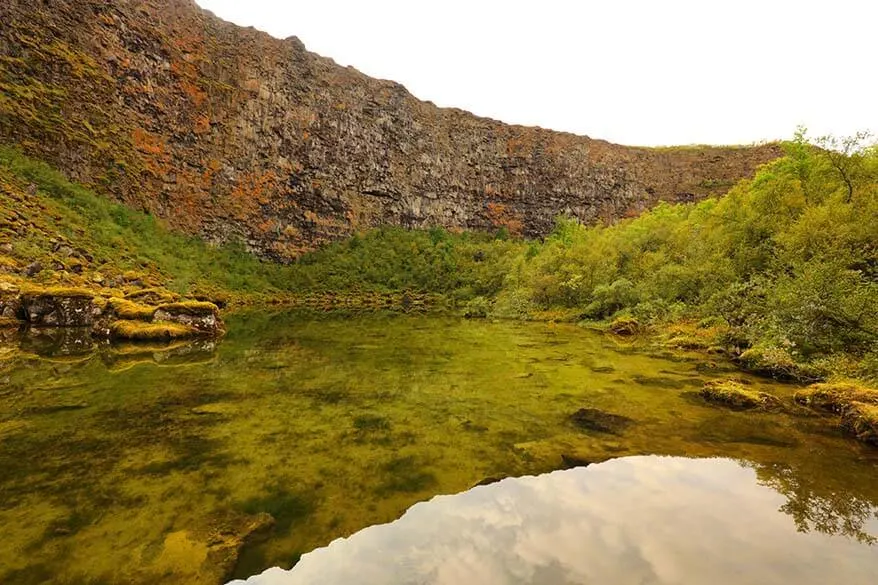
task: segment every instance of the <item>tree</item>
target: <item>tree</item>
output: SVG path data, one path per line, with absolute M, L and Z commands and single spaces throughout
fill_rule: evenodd
M 855 183 L 862 170 L 865 157 L 869 146 L 868 141 L 873 137 L 869 131 L 860 131 L 853 135 L 845 137 L 838 137 L 830 135 L 819 137 L 813 143 L 821 149 L 821 154 L 838 175 L 845 185 L 847 189 L 846 202 L 850 203 L 853 197 Z

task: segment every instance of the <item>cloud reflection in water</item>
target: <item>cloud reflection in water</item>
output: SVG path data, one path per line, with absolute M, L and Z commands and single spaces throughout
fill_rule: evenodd
M 851 538 L 799 532 L 789 516 L 778 511 L 786 498 L 758 482 L 754 471 L 728 459 L 692 459 L 650 456 L 618 459 L 598 465 L 532 477 L 509 479 L 453 496 L 442 496 L 414 506 L 397 522 L 371 527 L 303 556 L 292 570 L 271 569 L 246 581 L 247 585 L 284 585 L 307 584 L 342 585 L 597 584 L 685 584 L 738 585 L 749 582 L 767 585 L 844 583 L 850 585 L 873 583 L 878 571 L 878 549 Z M 864 529 L 878 534 L 874 513 Z

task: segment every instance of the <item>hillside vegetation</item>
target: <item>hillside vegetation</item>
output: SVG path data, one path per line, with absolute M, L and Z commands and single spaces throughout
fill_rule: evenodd
M 878 151 L 862 144 L 863 136 L 843 140 L 823 139 L 821 150 L 807 143 L 801 133 L 786 146 L 788 156 L 762 167 L 754 178 L 740 183 L 726 196 L 692 205 L 661 205 L 637 218 L 609 227 L 588 228 L 562 219 L 544 244 L 517 258 L 494 307 L 497 313 L 514 315 L 547 308 L 573 309 L 588 320 L 628 315 L 644 323 L 659 324 L 693 319 L 720 337 L 714 341 L 746 351 L 740 356 L 747 366 L 805 379 L 834 371 L 874 377 L 878 374 Z
M 279 293 L 289 279 L 282 266 L 259 261 L 245 252 L 242 246 L 213 247 L 196 238 L 174 232 L 152 216 L 109 201 L 80 185 L 71 182 L 47 165 L 24 156 L 16 149 L 0 147 L 0 272 L 36 286 L 78 286 L 92 288 L 140 288 L 144 285 L 165 287 L 177 293 L 221 296 L 233 294 Z
M 242 244 L 217 248 L 169 230 L 151 216 L 108 202 L 12 149 L 0 149 L 0 180 L 4 217 L 0 268 L 24 280 L 27 265 L 39 260 L 43 268 L 29 280 L 46 284 L 97 286 L 164 286 L 183 294 L 259 299 L 319 294 L 436 293 L 469 315 L 503 318 L 614 322 L 621 333 L 650 328 L 681 348 L 729 351 L 747 367 L 782 377 L 812 380 L 835 374 L 878 379 L 878 152 L 861 137 L 821 140 L 816 148 L 800 133 L 785 146 L 786 156 L 762 167 L 753 179 L 741 182 L 726 195 L 693 204 L 662 204 L 641 216 L 608 226 L 587 227 L 562 217 L 545 241 L 514 240 L 505 233 L 453 233 L 440 229 L 421 231 L 386 228 L 369 231 L 305 255 L 289 266 L 264 263 L 247 254 Z

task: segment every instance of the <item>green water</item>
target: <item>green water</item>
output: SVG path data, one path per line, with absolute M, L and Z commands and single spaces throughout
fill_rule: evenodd
M 0 583 L 219 583 L 273 566 L 290 567 L 304 554 L 371 525 L 393 521 L 415 503 L 437 495 L 459 493 L 480 482 L 550 471 L 571 465 L 629 455 L 722 456 L 742 461 L 784 498 L 783 510 L 793 527 L 870 543 L 867 523 L 878 499 L 878 453 L 838 435 L 829 421 L 792 408 L 786 413 L 743 413 L 705 405 L 694 393 L 707 379 L 740 374 L 719 360 L 691 355 L 662 355 L 572 326 L 383 315 L 315 318 L 293 313 L 254 314 L 229 317 L 229 335 L 220 342 L 170 347 L 87 347 L 70 340 L 7 340 L 0 348 Z M 788 400 L 795 388 L 748 377 L 756 387 Z M 590 415 L 571 418 L 584 407 Z

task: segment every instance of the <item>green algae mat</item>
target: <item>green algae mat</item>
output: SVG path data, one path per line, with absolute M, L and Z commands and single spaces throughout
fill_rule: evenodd
M 833 539 L 875 558 L 878 451 L 845 438 L 821 417 L 792 403 L 796 387 L 747 376 L 716 357 L 664 353 L 573 326 L 536 323 L 470 321 L 438 316 L 316 316 L 295 312 L 228 316 L 228 335 L 219 342 L 83 347 L 71 331 L 62 339 L 5 333 L 0 349 L 0 582 L 8 584 L 53 583 L 219 583 L 252 576 L 272 567 L 312 566 L 313 555 L 331 542 L 401 518 L 413 505 L 443 494 L 502 494 L 512 478 L 577 467 L 560 473 L 585 473 L 641 455 L 672 455 L 692 462 L 720 456 L 729 468 L 742 469 L 777 500 L 764 524 L 786 523 L 791 533 Z M 740 411 L 706 404 L 698 393 L 706 382 L 730 377 L 779 399 L 781 409 Z M 638 468 L 656 490 L 674 493 L 686 474 Z M 752 495 L 735 504 L 748 511 L 754 535 L 762 530 Z M 353 552 L 334 564 L 357 564 Z M 729 506 L 719 488 L 715 500 Z

